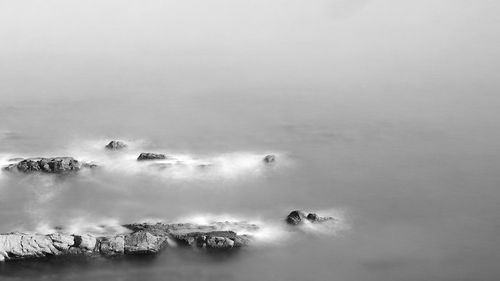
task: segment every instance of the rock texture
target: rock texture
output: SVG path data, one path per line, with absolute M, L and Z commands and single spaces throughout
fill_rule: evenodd
M 154 254 L 169 246 L 168 240 L 175 244 L 201 248 L 222 249 L 231 249 L 246 246 L 250 241 L 251 237 L 247 235 L 239 235 L 233 230 L 220 230 L 229 227 L 238 227 L 238 229 L 257 229 L 257 225 L 234 223 L 215 223 L 211 225 L 179 224 L 168 224 L 158 223 L 156 224 L 135 224 L 125 225 L 131 232 L 111 236 L 97 237 L 90 234 L 78 235 L 73 234 L 57 233 L 47 235 L 39 234 L 30 234 L 17 232 L 5 234 L 0 234 L 0 261 L 18 260 L 67 255 L 92 255 L 113 256 L 147 254 Z
M 127 147 L 127 144 L 121 141 L 113 140 L 104 147 L 111 150 L 118 150 L 123 149 Z
M 314 213 L 311 213 L 307 214 L 304 212 L 300 210 L 295 210 L 291 212 L 290 212 L 288 216 L 286 218 L 286 222 L 289 224 L 293 225 L 297 225 L 302 223 L 306 220 L 313 223 L 317 222 L 321 222 L 333 220 L 335 219 L 332 217 L 321 217 Z
M 137 160 L 141 161 L 144 160 L 159 160 L 168 158 L 163 154 L 152 153 L 142 153 L 138 156 Z
M 11 164 L 3 169 L 11 171 L 14 170 L 27 173 L 32 172 L 55 173 L 63 173 L 79 171 L 83 164 L 71 157 L 54 157 L 52 158 L 32 158 L 24 159 L 15 164 Z

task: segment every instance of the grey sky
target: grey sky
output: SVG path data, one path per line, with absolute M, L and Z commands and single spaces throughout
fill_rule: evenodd
M 407 89 L 430 91 L 449 91 L 480 87 L 485 94 L 498 87 L 499 70 L 499 2 L 483 0 L 417 1 L 320 0 L 316 1 L 295 0 L 263 1 L 222 0 L 156 1 L 68 1 L 64 0 L 40 1 L 0 1 L 0 65 L 1 99 L 21 99 L 39 97 L 89 96 L 144 95 L 161 95 L 165 92 L 192 93 L 207 91 L 246 92 L 256 90 L 292 90 L 316 93 L 340 92 L 355 88 L 358 93 L 369 87 L 371 94 L 382 98 L 393 90 L 398 92 Z

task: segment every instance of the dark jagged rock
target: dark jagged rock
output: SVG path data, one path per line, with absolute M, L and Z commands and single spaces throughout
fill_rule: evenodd
M 151 153 L 142 153 L 138 156 L 137 160 L 141 161 L 144 160 L 158 160 L 167 159 L 167 156 L 163 154 Z
M 297 225 L 301 223 L 305 220 L 307 220 L 311 222 L 322 222 L 326 221 L 333 220 L 335 219 L 332 217 L 321 217 L 319 216 L 315 213 L 310 213 L 306 215 L 306 213 L 302 211 L 298 210 L 294 210 L 288 215 L 286 219 L 287 223 L 293 225 Z
M 254 224 L 222 222 L 209 225 L 183 224 L 136 224 L 124 225 L 132 232 L 101 237 L 97 237 L 90 234 L 76 235 L 61 233 L 55 233 L 46 235 L 40 234 L 29 234 L 16 232 L 7 234 L 0 234 L 0 261 L 9 260 L 17 260 L 55 256 L 72 255 L 92 255 L 113 256 L 143 254 L 156 254 L 168 245 L 168 241 L 174 242 L 174 244 L 213 249 L 232 249 L 247 246 L 252 238 L 247 235 L 238 235 L 234 230 L 226 230 L 226 228 L 249 229 L 254 230 L 259 228 Z
M 288 215 L 286 219 L 287 223 L 294 225 L 296 225 L 300 223 L 307 217 L 305 213 L 302 211 L 298 210 L 294 210 Z
M 127 147 L 127 144 L 121 141 L 113 140 L 104 147 L 111 150 L 118 150 L 123 149 Z
M 307 215 L 307 219 L 311 221 L 317 221 L 318 219 L 318 215 L 314 213 L 310 213 Z
M 3 169 L 11 171 L 15 170 L 26 173 L 33 172 L 54 173 L 58 173 L 75 172 L 81 169 L 82 164 L 77 160 L 71 157 L 55 157 L 51 158 L 32 158 L 24 159 L 19 162 L 15 164 L 11 164 Z
M 266 155 L 263 159 L 264 162 L 267 163 L 271 163 L 276 161 L 276 159 L 275 155 L 271 155 L 273 154 L 269 155 Z

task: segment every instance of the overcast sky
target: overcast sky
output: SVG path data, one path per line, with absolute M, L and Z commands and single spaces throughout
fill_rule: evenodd
M 485 95 L 495 95 L 498 89 L 500 36 L 499 2 L 484 0 L 423 0 L 419 1 L 399 0 L 372 1 L 368 0 L 189 0 L 177 1 L 109 0 L 87 1 L 49 0 L 0 0 L 0 100 L 20 100 L 37 98 L 96 97 L 138 94 L 152 96 L 179 93 L 227 92 L 232 93 L 259 93 L 277 91 L 292 91 L 321 94 L 346 91 L 361 92 L 367 88 L 376 97 L 406 90 L 410 96 L 417 92 L 439 94 L 452 91 L 459 96 L 468 94 L 472 89 Z

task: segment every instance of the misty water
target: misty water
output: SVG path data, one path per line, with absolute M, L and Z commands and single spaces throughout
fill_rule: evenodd
M 409 1 L 320 1 L 313 5 L 300 1 L 264 3 L 218 1 L 214 7 L 195 1 L 167 5 L 153 0 L 148 6 L 130 0 L 117 7 L 111 2 L 94 6 L 83 3 L 73 6 L 61 0 L 32 6 L 2 3 L 0 32 L 9 44 L 0 45 L 0 165 L 5 166 L 15 157 L 70 156 L 99 164 L 101 168 L 66 176 L 0 172 L 0 233 L 19 231 L 49 233 L 61 228 L 70 232 L 112 233 L 121 230 L 121 224 L 148 221 L 180 222 L 243 221 L 261 225 L 251 246 L 233 252 L 211 253 L 183 248 L 167 248 L 155 257 L 79 258 L 0 263 L 0 280 L 303 280 L 494 280 L 500 273 L 500 155 L 498 34 L 500 25 L 495 18 L 496 3 L 485 1 L 422 1 L 414 4 Z M 336 218 L 335 224 L 322 227 L 307 225 L 292 229 L 283 222 L 286 215 L 296 208 Z M 155 167 L 135 161 L 140 152 L 163 152 L 181 161 L 182 165 Z M 130 144 L 125 151 L 106 151 L 103 146 L 115 138 Z M 276 154 L 276 163 L 267 166 L 261 161 L 266 154 Z M 12 24 L 20 18 L 27 20 L 15 29 Z

